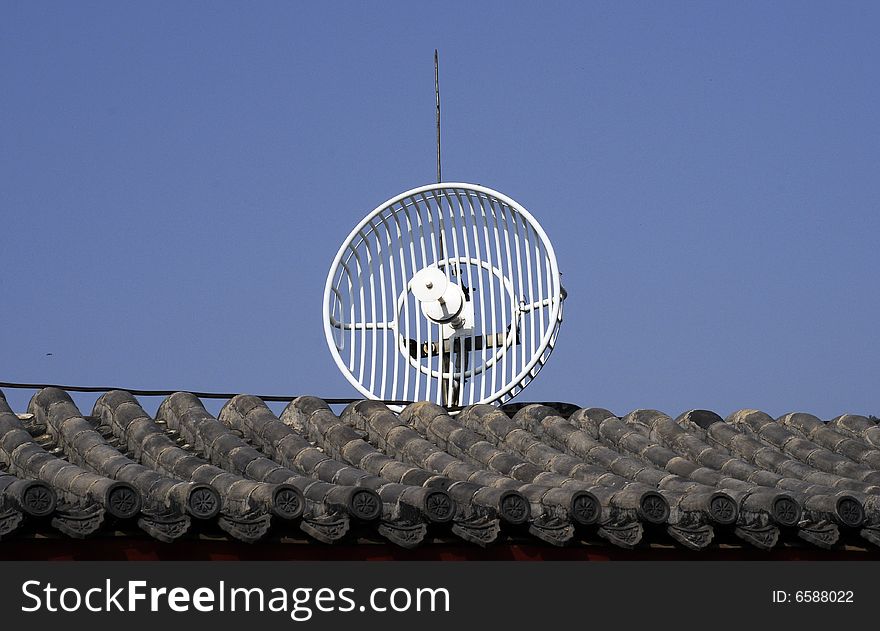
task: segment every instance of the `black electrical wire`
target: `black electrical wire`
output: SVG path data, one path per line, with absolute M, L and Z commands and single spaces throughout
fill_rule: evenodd
M 23 389 L 34 389 L 55 388 L 70 392 L 91 393 L 101 393 L 113 390 L 122 390 L 136 396 L 169 396 L 182 390 L 149 390 L 115 387 L 93 386 L 75 386 L 51 384 L 0 382 L 0 388 Z M 242 393 L 225 393 L 186 391 L 198 398 L 211 399 L 230 399 Z M 264 401 L 275 402 L 289 402 L 301 395 L 253 395 Z M 320 398 L 328 404 L 349 404 L 363 400 L 362 398 Z M 410 405 L 412 401 L 390 400 L 382 400 L 381 402 L 387 405 Z

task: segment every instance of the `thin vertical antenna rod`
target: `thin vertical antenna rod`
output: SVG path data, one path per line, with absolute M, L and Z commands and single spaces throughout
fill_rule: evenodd
M 434 65 L 436 116 L 436 120 L 437 168 L 437 183 L 442 182 L 441 161 L 441 117 L 440 104 L 439 81 L 439 69 L 438 50 L 435 48 L 434 57 Z
M 441 118 L 439 84 L 439 63 L 438 50 L 435 48 L 434 57 L 435 99 L 436 111 L 436 133 L 437 155 L 437 180 L 438 184 L 442 182 L 441 157 Z M 438 345 L 441 350 L 441 367 L 440 392 L 442 404 L 447 406 L 453 403 L 448 392 L 451 379 L 447 382 L 446 375 L 451 373 L 451 356 L 453 351 L 451 345 L 449 352 L 445 354 L 442 352 L 443 342 L 438 338 Z M 444 257 L 445 246 L 442 232 L 441 234 L 440 245 L 440 258 Z

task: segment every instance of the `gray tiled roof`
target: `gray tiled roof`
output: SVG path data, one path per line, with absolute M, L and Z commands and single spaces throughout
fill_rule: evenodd
M 80 411 L 65 390 L 46 388 L 35 393 L 26 413 L 14 414 L 0 392 L 0 539 L 26 535 L 30 530 L 49 527 L 76 539 L 107 530 L 130 532 L 134 527 L 163 542 L 179 542 L 211 528 L 236 541 L 256 542 L 272 531 L 297 531 L 319 545 L 365 535 L 409 548 L 452 539 L 486 547 L 513 536 L 559 546 L 599 539 L 627 549 L 657 537 L 697 551 L 727 540 L 768 550 L 784 540 L 830 549 L 844 541 L 880 546 L 880 429 L 873 418 L 845 415 L 826 423 L 808 414 L 788 414 L 776 420 L 757 410 L 741 410 L 724 419 L 709 411 L 693 410 L 674 419 L 656 410 L 637 410 L 619 418 L 605 409 L 562 405 L 471 406 L 453 414 L 431 403 L 413 403 L 398 413 L 375 401 L 354 402 L 337 415 L 322 399 L 300 396 L 278 416 L 259 398 L 242 394 L 229 400 L 215 419 L 194 395 L 182 392 L 166 397 L 153 418 L 129 392 L 111 391 L 100 397 L 89 415 Z

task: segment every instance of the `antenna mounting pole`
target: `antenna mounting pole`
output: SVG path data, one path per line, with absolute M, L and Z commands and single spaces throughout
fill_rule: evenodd
M 436 156 L 437 166 L 437 183 L 442 182 L 441 161 L 441 116 L 440 103 L 439 80 L 439 65 L 438 50 L 435 48 L 434 55 L 435 101 L 436 107 L 436 138 L 437 152 Z

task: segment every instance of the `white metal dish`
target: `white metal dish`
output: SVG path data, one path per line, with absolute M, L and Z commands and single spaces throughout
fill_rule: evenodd
M 335 362 L 348 381 L 362 394 L 372 399 L 413 401 L 428 400 L 449 407 L 480 403 L 505 403 L 523 389 L 541 370 L 553 348 L 561 324 L 564 296 L 556 257 L 546 233 L 528 211 L 509 197 L 483 186 L 461 183 L 438 183 L 406 191 L 374 209 L 352 231 L 335 256 L 324 287 L 323 316 L 326 339 Z

